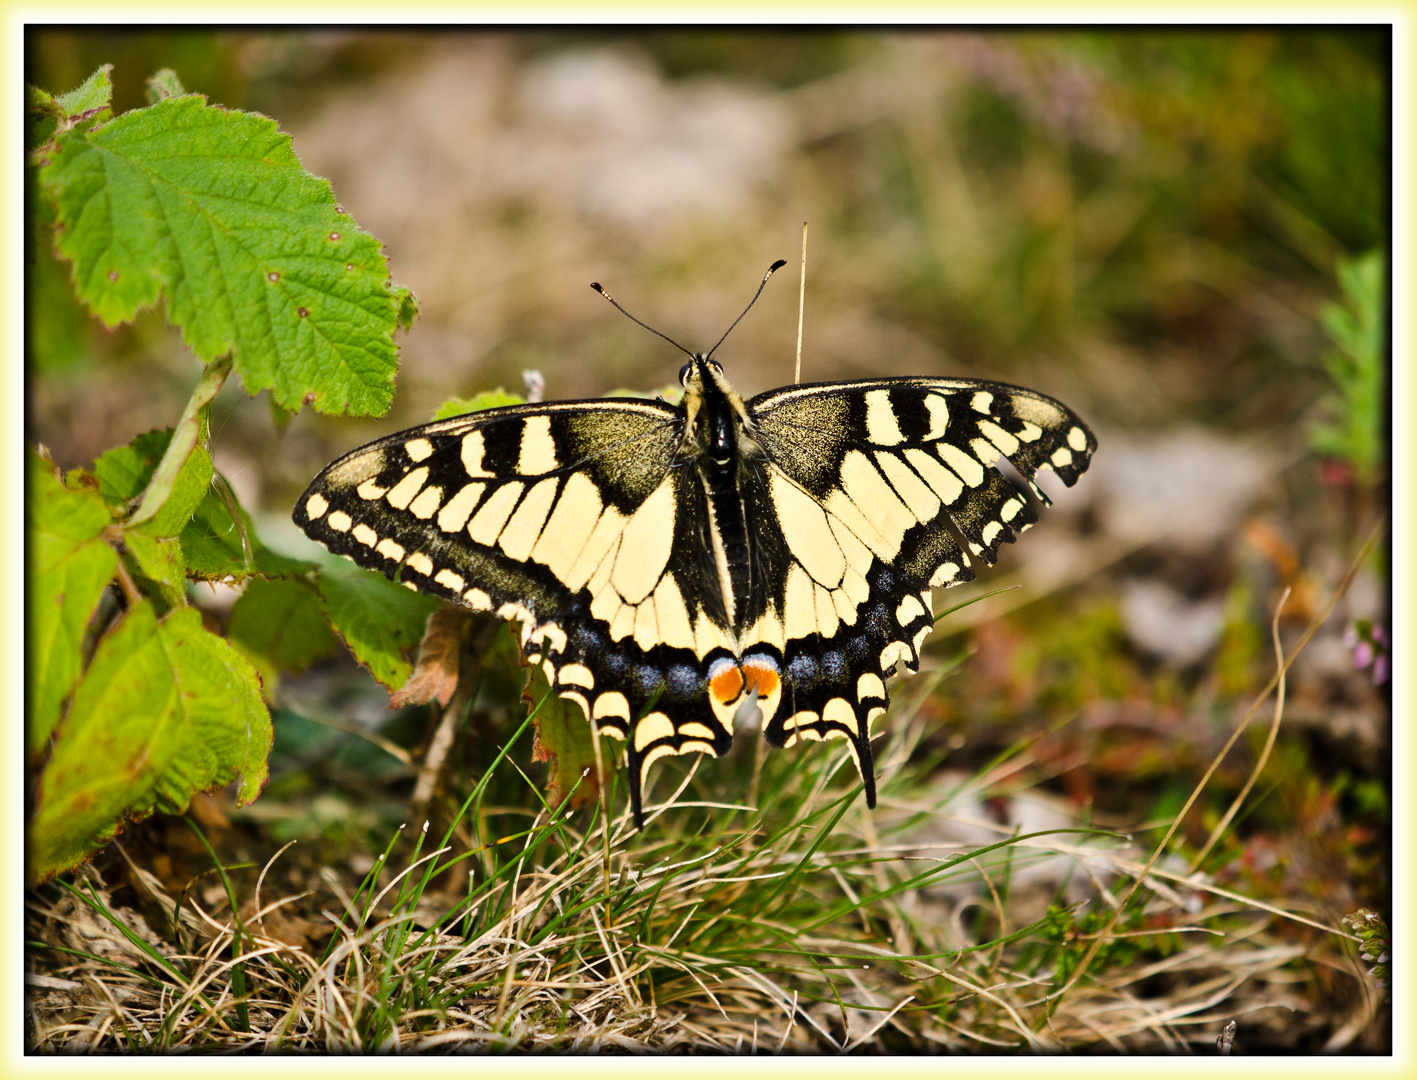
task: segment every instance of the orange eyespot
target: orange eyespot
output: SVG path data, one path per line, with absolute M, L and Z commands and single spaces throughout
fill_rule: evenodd
M 779 674 L 775 666 L 768 662 L 749 660 L 743 667 L 745 681 L 744 692 L 756 690 L 760 699 L 769 698 L 777 689 L 780 682 Z
M 744 685 L 743 672 L 735 665 L 729 662 L 722 665 L 716 674 L 711 675 L 709 683 L 711 692 L 716 700 L 724 704 L 730 704 L 741 695 Z

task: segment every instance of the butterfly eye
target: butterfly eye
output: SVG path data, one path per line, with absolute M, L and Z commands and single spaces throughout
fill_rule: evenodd
M 713 368 L 716 373 L 723 374 L 723 367 L 716 361 L 708 360 L 709 365 Z
M 686 386 L 688 377 L 692 369 L 692 362 L 683 365 L 679 373 L 679 380 L 681 384 Z

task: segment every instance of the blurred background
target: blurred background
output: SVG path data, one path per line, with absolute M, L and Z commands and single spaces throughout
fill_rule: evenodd
M 772 259 L 789 261 L 717 356 L 744 396 L 792 381 L 802 222 L 809 222 L 803 380 L 923 374 L 1017 382 L 1060 398 L 1092 423 L 1101 445 L 1090 470 L 974 589 L 1024 586 L 944 619 L 927 653 L 970 656 L 925 704 L 945 773 L 965 775 L 1026 739 L 976 809 L 1003 822 L 1083 814 L 1102 824 L 1139 827 L 1175 812 L 1274 666 L 1269 624 L 1283 588 L 1292 590 L 1278 625 L 1291 644 L 1318 612 L 1387 503 L 1382 343 L 1343 346 L 1344 323 L 1385 329 L 1390 39 L 1386 30 L 920 32 L 40 31 L 28 39 L 26 81 L 58 93 L 112 62 L 118 110 L 144 105 L 143 80 L 163 66 L 211 101 L 276 117 L 308 171 L 330 178 L 340 204 L 385 244 L 393 278 L 418 294 L 422 313 L 402 339 L 398 395 L 389 417 L 359 421 L 302 414 L 280 427 L 267 404 L 228 386 L 214 411 L 214 456 L 270 546 L 300 552 L 288 510 L 309 479 L 333 457 L 370 438 L 426 420 L 443 399 L 500 387 L 524 393 L 522 371 L 540 371 L 551 399 L 671 384 L 683 357 L 614 311 L 586 286 L 597 280 L 635 315 L 694 350 L 709 347 L 740 311 Z M 1295 664 L 1276 751 L 1223 851 L 1221 878 L 1247 895 L 1300 897 L 1328 924 L 1360 903 L 1388 911 L 1387 557 L 1379 552 Z M 159 311 L 109 332 L 79 310 L 46 235 L 37 236 L 29 284 L 29 435 L 69 467 L 178 416 L 199 370 Z M 423 712 L 389 713 L 382 692 L 343 658 L 283 682 L 267 814 L 282 837 L 401 819 L 409 761 L 311 717 L 322 711 L 409 750 L 423 737 Z M 1198 846 L 1246 778 L 1264 740 L 1263 722 L 1223 766 L 1182 836 Z M 204 589 L 197 601 L 218 614 L 230 599 Z

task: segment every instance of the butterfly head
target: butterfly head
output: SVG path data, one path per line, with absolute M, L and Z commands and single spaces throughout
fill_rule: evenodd
M 727 380 L 719 363 L 703 353 L 695 353 L 680 371 L 680 380 L 685 389 L 684 403 L 687 430 L 709 459 L 719 465 L 726 465 L 738 454 L 747 423 L 746 410 L 741 398 Z

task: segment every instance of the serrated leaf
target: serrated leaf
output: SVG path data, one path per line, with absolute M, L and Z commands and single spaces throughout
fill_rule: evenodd
M 417 660 L 408 679 L 390 698 L 390 707 L 395 708 L 438 701 L 444 708 L 448 705 L 456 689 L 459 677 L 462 648 L 471 623 L 472 613 L 455 605 L 444 605 L 429 616 L 423 636 L 419 644 Z
M 215 472 L 211 459 L 203 446 L 194 446 L 183 463 L 171 491 L 154 516 L 134 527 L 133 531 L 140 532 L 156 537 L 174 537 L 181 533 L 202 501 L 207 497 Z
M 367 667 L 377 680 L 393 692 L 407 681 L 412 669 L 406 654 L 420 641 L 429 617 L 441 604 L 440 600 L 410 590 L 374 572 L 337 561 L 323 568 L 316 581 L 330 623 L 360 663 Z
M 26 87 L 26 96 L 25 107 L 27 113 L 42 115 L 57 119 L 64 115 L 62 107 L 54 96 L 41 88 L 30 85 Z
M 138 436 L 127 446 L 111 449 L 95 460 L 93 472 L 99 483 L 99 491 L 110 504 L 120 509 L 142 492 L 170 440 L 173 430 L 169 428 L 150 431 Z
M 237 805 L 251 803 L 264 785 L 272 732 L 253 669 L 229 644 L 204 629 L 196 609 L 180 608 L 159 623 L 150 604 L 143 602 L 130 609 L 119 625 L 101 640 L 88 671 L 76 690 L 70 712 L 58 730 L 52 752 L 37 785 L 37 809 L 30 826 L 30 880 L 41 881 L 75 865 L 111 838 L 125 819 L 140 819 L 156 810 L 181 812 L 194 794 L 241 777 Z
M 302 170 L 288 137 L 266 116 L 209 106 L 199 94 L 165 99 L 93 127 L 64 134 L 39 176 L 56 202 L 59 221 L 58 248 L 74 265 L 75 291 L 107 325 L 116 325 L 164 297 L 169 319 L 180 328 L 189 347 L 207 363 L 229 352 L 249 394 L 268 388 L 279 405 L 296 411 L 307 398 L 323 413 L 383 414 L 391 403 L 397 354 L 392 339 L 403 301 L 391 291 L 381 245 L 336 208 L 329 183 Z
M 541 704 L 533 720 L 534 730 L 532 760 L 548 764 L 546 802 L 554 810 L 570 795 L 570 809 L 578 809 L 595 801 L 599 793 L 591 728 L 578 705 L 550 692 L 549 682 L 539 665 L 526 667 L 527 679 L 521 698 L 529 709 Z M 601 736 L 602 768 L 608 774 L 614 770 L 619 756 L 615 744 L 609 736 Z
M 176 538 L 156 538 L 134 530 L 125 533 L 124 546 L 138 574 L 155 587 L 163 610 L 186 604 L 186 570 L 180 543 Z
M 172 429 L 162 429 L 139 435 L 130 445 L 109 450 L 95 462 L 94 473 L 99 482 L 101 494 L 116 507 L 123 507 L 145 490 L 172 437 Z M 210 457 L 202 446 L 195 446 L 184 462 L 167 499 L 154 516 L 133 529 L 155 537 L 177 536 L 187 525 L 196 509 L 207 495 L 214 473 Z
M 79 87 L 72 91 L 59 95 L 56 100 L 65 118 L 78 118 L 97 114 L 111 105 L 112 95 L 111 64 L 104 64 Z
M 115 573 L 118 555 L 100 536 L 112 521 L 109 509 L 99 495 L 91 491 L 72 491 L 64 487 L 49 464 L 32 452 L 28 453 L 27 540 L 30 557 L 28 658 L 30 712 L 27 732 L 29 752 L 33 756 L 44 747 L 59 719 L 61 707 L 78 678 L 82 667 L 82 645 L 87 626 L 103 592 Z
M 433 415 L 432 420 L 436 421 L 488 409 L 525 403 L 525 398 L 507 392 L 500 387 L 495 390 L 483 392 L 471 398 L 451 397 L 440 405 Z
M 270 578 L 297 576 L 315 569 L 317 564 L 309 561 L 289 558 L 272 551 L 261 543 L 245 510 L 237 507 L 241 528 L 237 525 L 216 484 L 212 484 L 180 535 L 188 576 L 196 580 L 219 581 L 229 578 L 242 580 L 257 574 Z M 242 538 L 242 529 L 252 551 L 249 566 Z
M 189 455 L 166 503 L 156 516 L 129 532 L 158 535 L 176 526 L 189 576 L 201 580 L 242 579 L 258 573 L 273 577 L 303 574 L 315 568 L 315 563 L 283 557 L 264 547 L 256 536 L 248 515 L 237 507 L 253 557 L 248 567 L 241 532 L 234 522 L 220 486 L 226 483 L 213 470 L 207 453 L 199 446 Z M 122 509 L 145 489 L 172 436 L 171 428 L 141 434 L 128 446 L 108 451 L 96 461 L 94 471 L 101 495 L 115 508 Z
M 317 592 L 307 581 L 296 579 L 255 580 L 250 582 L 232 609 L 228 629 L 228 638 L 245 652 L 260 658 L 279 671 L 301 672 L 315 662 L 335 654 L 336 644 Z

